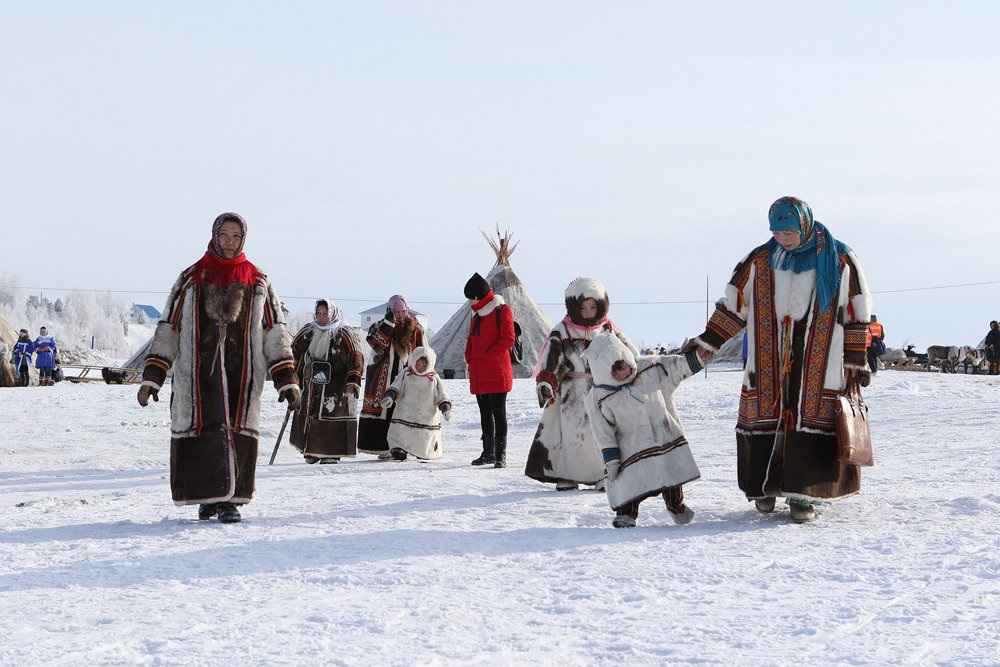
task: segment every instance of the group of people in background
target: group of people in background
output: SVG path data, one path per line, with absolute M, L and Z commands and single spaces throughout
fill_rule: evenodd
M 46 327 L 42 326 L 37 337 L 32 340 L 27 329 L 20 329 L 18 339 L 12 347 L 12 355 L 9 363 L 13 366 L 14 385 L 25 387 L 29 386 L 31 363 L 34 354 L 34 364 L 38 374 L 38 382 L 40 386 L 51 386 L 59 379 L 58 370 L 59 359 L 58 348 L 54 337 L 49 335 Z
M 837 459 L 833 409 L 849 378 L 867 385 L 872 375 L 865 356 L 874 333 L 870 291 L 855 254 L 816 220 L 805 201 L 785 196 L 772 204 L 768 216 L 771 238 L 740 260 L 705 330 L 687 341 L 679 354 L 639 355 L 633 343 L 608 317 L 610 302 L 605 286 L 592 276 L 574 279 L 565 291 L 566 317 L 547 335 L 535 369 L 537 398 L 542 411 L 523 473 L 562 492 L 585 486 L 606 492 L 616 527 L 635 527 L 641 501 L 659 495 L 675 523 L 689 523 L 695 514 L 685 503 L 683 486 L 700 475 L 671 396 L 681 382 L 704 368 L 727 340 L 746 331 L 745 367 L 736 430 L 738 485 L 760 513 L 776 512 L 776 499 L 785 499 L 796 523 L 816 520 L 815 506 L 859 491 L 860 469 Z M 169 368 L 174 370 L 171 410 L 171 490 L 176 505 L 199 505 L 199 519 L 240 520 L 238 507 L 252 498 L 259 436 L 260 397 L 269 376 L 292 421 L 290 441 L 309 464 L 330 464 L 364 451 L 385 460 L 434 459 L 442 455 L 441 420 L 451 418 L 451 400 L 434 367 L 436 356 L 402 294 L 389 299 L 384 317 L 366 332 L 373 358 L 365 369 L 359 337 L 330 299 L 316 300 L 312 321 L 290 336 L 277 294 L 267 277 L 243 255 L 247 226 L 241 215 L 225 212 L 214 221 L 207 252 L 176 280 L 146 359 L 138 400 L 142 406 L 157 398 Z M 465 353 L 471 394 L 475 394 L 480 415 L 482 449 L 473 466 L 507 467 L 507 398 L 514 384 L 510 350 L 516 338 L 512 309 L 478 272 L 463 287 L 472 310 Z

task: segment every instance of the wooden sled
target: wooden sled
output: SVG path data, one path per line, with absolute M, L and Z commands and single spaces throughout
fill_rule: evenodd
M 59 365 L 64 370 L 65 380 L 75 383 L 94 382 L 103 382 L 107 384 L 138 384 L 142 382 L 142 371 L 136 369 L 98 366 L 94 365 L 67 365 Z M 78 371 L 77 375 L 71 375 L 70 370 Z

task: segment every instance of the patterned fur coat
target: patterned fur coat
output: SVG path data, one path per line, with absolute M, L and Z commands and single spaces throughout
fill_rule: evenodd
M 251 285 L 233 284 L 223 287 L 199 284 L 187 270 L 174 283 L 145 362 L 143 383 L 160 389 L 169 369 L 173 369 L 171 404 L 171 488 L 176 505 L 230 501 L 237 504 L 249 502 L 253 492 L 260 422 L 260 399 L 269 374 L 277 391 L 296 384 L 290 342 L 277 293 L 264 275 Z
M 591 372 L 585 353 L 595 335 L 605 332 L 617 336 L 633 353 L 637 352 L 629 339 L 609 320 L 592 327 L 582 327 L 566 318 L 551 331 L 543 349 L 545 355 L 536 379 L 537 386 L 546 385 L 555 400 L 549 405 L 545 406 L 530 449 L 525 470 L 527 476 L 545 483 L 556 483 L 563 481 L 594 485 L 604 478 L 604 463 L 593 435 L 585 405 L 587 395 L 593 383 Z
M 809 500 L 834 499 L 857 492 L 861 485 L 859 468 L 836 460 L 834 406 L 845 385 L 845 369 L 866 372 L 866 341 L 872 306 L 868 284 L 853 251 L 838 255 L 839 289 L 831 307 L 824 314 L 817 305 L 815 271 L 772 270 L 767 245 L 756 248 L 736 266 L 723 298 L 719 301 L 705 331 L 695 341 L 714 352 L 746 326 L 748 337 L 748 356 L 740 400 L 737 428 L 738 475 L 740 487 L 750 499 L 779 496 Z
M 424 345 L 424 331 L 415 320 L 409 319 L 398 326 L 384 319 L 371 325 L 366 339 L 373 351 L 373 358 L 366 371 L 362 417 L 367 418 L 386 419 L 386 410 L 380 405 L 387 389 L 405 365 L 406 360 L 414 349 Z
M 346 325 L 326 331 L 310 323 L 302 328 L 293 340 L 292 347 L 296 362 L 296 370 L 302 384 L 303 393 L 301 405 L 294 415 L 290 436 L 290 443 L 304 455 L 318 458 L 355 456 L 357 452 L 358 400 L 349 390 L 349 386 L 360 389 L 363 361 L 359 337 L 352 327 Z M 313 382 L 313 362 L 328 362 L 331 366 L 331 372 L 326 385 Z

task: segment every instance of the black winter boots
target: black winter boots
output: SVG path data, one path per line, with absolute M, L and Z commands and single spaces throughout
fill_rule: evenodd
M 483 452 L 479 457 L 471 462 L 471 465 L 475 466 L 479 466 L 491 464 L 495 463 L 494 452 L 494 445 L 493 438 L 483 435 L 481 438 L 483 442 Z
M 222 502 L 217 505 L 218 515 L 218 520 L 222 523 L 236 523 L 241 521 L 241 515 L 234 503 L 228 502 Z
M 209 520 L 217 515 L 220 522 L 225 523 L 236 523 L 241 521 L 241 516 L 235 504 L 228 502 L 201 504 L 199 508 L 198 516 L 199 520 Z
M 497 438 L 495 443 L 494 468 L 506 468 L 506 437 L 502 438 Z

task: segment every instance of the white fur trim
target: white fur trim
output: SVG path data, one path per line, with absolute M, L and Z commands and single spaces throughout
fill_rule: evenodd
M 493 310 L 505 304 L 505 302 L 502 296 L 495 293 L 493 299 L 479 310 L 477 311 L 473 311 L 476 316 L 484 317 L 493 312 Z
M 607 293 L 604 285 L 598 279 L 590 277 L 579 277 L 570 283 L 565 292 L 565 298 L 593 298 L 599 301 L 603 301 L 607 299 Z
M 596 335 L 585 353 L 593 378 L 594 384 L 618 386 L 632 381 L 635 376 L 637 366 L 635 357 L 630 349 L 615 335 L 608 333 L 603 333 Z M 628 378 L 621 381 L 615 380 L 612 376 L 612 367 L 618 360 L 624 360 L 631 366 L 632 372 Z
M 407 359 L 407 366 L 415 373 L 422 375 L 433 372 L 436 364 L 436 352 L 428 345 L 416 347 Z M 419 373 L 414 366 L 420 358 L 426 358 L 428 363 L 427 368 L 423 373 Z

